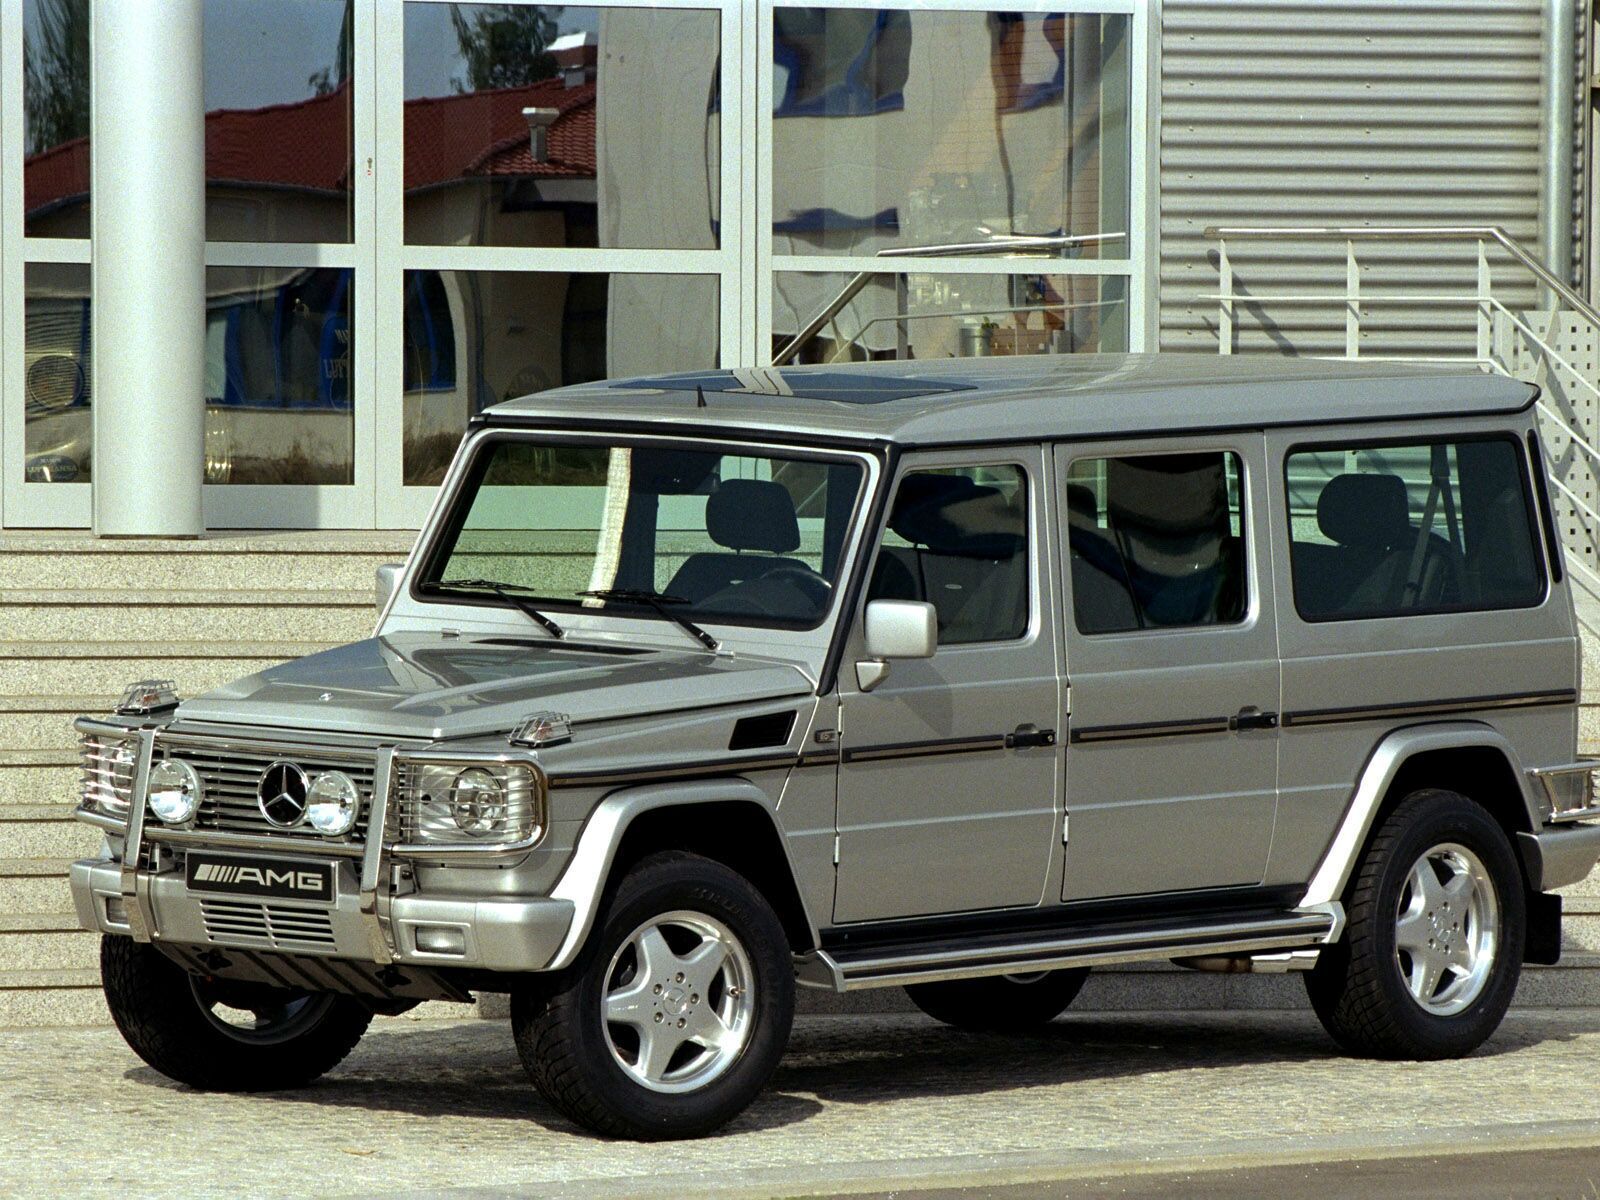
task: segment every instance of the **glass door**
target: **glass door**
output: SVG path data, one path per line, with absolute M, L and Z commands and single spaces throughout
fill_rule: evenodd
M 418 526 L 471 416 L 508 398 L 602 378 L 735 364 L 743 359 L 740 268 L 743 243 L 744 94 L 736 84 L 743 43 L 742 6 L 705 0 L 572 4 L 465 4 L 404 0 L 379 7 L 378 59 L 404 65 L 378 79 L 378 139 L 401 163 L 382 172 L 378 192 L 378 324 L 377 525 Z
M 761 114 L 760 160 L 757 319 L 759 350 L 771 356 L 860 271 L 878 274 L 800 353 L 798 362 L 1136 350 L 1144 345 L 1143 214 L 1143 145 L 1146 14 L 1144 5 L 1028 2 L 993 11 L 980 4 L 899 0 L 771 0 L 763 4 L 756 107 Z M 1018 236 L 1082 238 L 1049 257 L 946 257 L 932 249 Z

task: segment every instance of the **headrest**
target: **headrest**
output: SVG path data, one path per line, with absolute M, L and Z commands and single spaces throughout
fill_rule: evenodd
M 996 559 L 1011 558 L 1026 548 L 1019 517 L 998 488 L 978 485 L 967 476 L 920 472 L 903 478 L 889 523 L 891 530 L 909 542 L 939 554 Z
M 781 483 L 759 480 L 729 479 L 721 482 L 708 498 L 706 509 L 706 528 L 709 535 L 717 544 L 735 550 L 760 550 L 780 554 L 790 553 L 801 545 L 794 502 L 789 491 Z
M 1322 533 L 1336 544 L 1353 547 L 1387 549 L 1404 539 L 1411 532 L 1407 492 L 1403 481 L 1393 474 L 1353 473 L 1335 476 L 1324 487 L 1317 501 L 1317 523 Z
M 1139 456 L 1107 459 L 1107 509 L 1110 522 L 1125 531 L 1141 531 L 1168 537 L 1184 537 L 1228 531 L 1229 515 L 1224 459 L 1213 453 Z

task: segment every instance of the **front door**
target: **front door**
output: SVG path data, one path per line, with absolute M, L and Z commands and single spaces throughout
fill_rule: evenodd
M 1067 613 L 1068 731 L 1066 761 L 1067 833 L 1064 898 L 1074 900 L 1253 885 L 1263 881 L 1275 820 L 1280 676 L 1271 588 L 1264 444 L 1260 435 L 1055 449 Z
M 982 455 L 922 455 L 902 468 L 865 597 L 931 601 L 938 613 L 939 649 L 929 660 L 895 661 L 888 678 L 870 693 L 859 690 L 853 666 L 863 653 L 859 612 L 841 672 L 842 748 L 839 776 L 836 921 L 845 922 L 1040 904 L 1059 823 L 1058 668 L 1045 502 L 1047 482 L 1043 452 L 1030 447 Z

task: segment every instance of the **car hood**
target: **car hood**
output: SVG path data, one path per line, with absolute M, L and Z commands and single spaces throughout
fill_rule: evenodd
M 800 695 L 812 691 L 812 681 L 794 665 L 755 658 L 589 644 L 447 637 L 435 634 L 398 634 L 364 640 L 275 666 L 181 704 L 178 719 L 354 733 L 411 740 L 435 740 L 503 733 L 534 711 L 549 710 L 567 713 L 575 724 Z

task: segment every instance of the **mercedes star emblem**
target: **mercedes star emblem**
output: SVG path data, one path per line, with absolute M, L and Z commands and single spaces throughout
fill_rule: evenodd
M 261 775 L 256 788 L 259 808 L 269 823 L 280 828 L 289 828 L 299 824 L 306 814 L 309 781 L 305 772 L 295 763 L 279 760 L 269 765 Z

